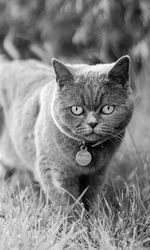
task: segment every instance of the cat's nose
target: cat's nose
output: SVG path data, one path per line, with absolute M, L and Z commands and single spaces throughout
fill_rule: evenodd
M 87 117 L 85 122 L 86 122 L 93 130 L 94 128 L 98 123 L 98 119 L 95 113 L 93 112 L 89 112 L 88 116 Z
M 95 121 L 96 122 L 89 122 L 88 124 L 92 129 L 96 128 L 94 127 L 99 123 Z

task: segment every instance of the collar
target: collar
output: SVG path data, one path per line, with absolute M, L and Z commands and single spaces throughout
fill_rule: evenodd
M 89 142 L 85 141 L 82 141 L 80 144 L 80 146 L 85 147 L 89 147 L 87 148 L 91 147 L 89 148 L 95 148 L 95 147 L 100 145 L 102 150 L 104 147 L 104 142 L 102 143 L 99 141 L 93 143 L 88 141 Z

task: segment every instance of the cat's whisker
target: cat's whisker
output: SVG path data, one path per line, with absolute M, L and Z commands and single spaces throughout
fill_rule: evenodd
M 117 129 L 109 127 L 104 127 L 102 128 L 103 132 L 111 133 L 113 136 L 114 134 L 120 136 L 122 139 L 122 131 L 118 131 Z
M 116 137 L 111 137 L 111 138 L 115 144 L 117 144 L 122 141 L 123 138 L 115 136 Z
M 119 139 L 124 139 L 125 142 L 127 142 L 127 138 L 121 135 L 121 132 L 116 130 L 115 128 L 114 132 L 115 136 L 121 138 Z
M 117 132 L 115 131 L 114 133 L 114 128 L 109 127 L 109 126 L 106 125 L 100 128 L 101 129 L 95 128 L 94 130 L 97 134 L 103 136 L 107 136 L 107 140 L 108 139 L 113 142 L 114 145 L 117 145 L 117 142 L 120 142 L 122 139 L 122 137 L 118 131 Z
M 114 145 L 117 145 L 119 141 L 120 142 L 123 138 L 123 137 L 121 133 L 122 132 L 120 132 L 113 128 L 108 127 L 104 127 L 102 128 L 103 132 L 103 136 L 105 134 L 108 138 L 109 140 L 113 142 Z
M 112 133 L 110 137 L 119 142 L 120 141 L 124 138 L 123 137 L 118 135 L 112 135 Z
M 122 138 L 115 136 L 117 137 L 112 136 L 112 134 L 110 133 L 107 138 L 109 140 L 116 146 L 118 145 L 118 142 L 121 142 Z
M 92 132 L 92 128 L 88 127 L 89 128 L 85 127 L 81 126 L 82 127 L 77 127 L 76 130 L 75 128 L 73 132 L 78 135 L 87 135 L 91 133 Z
M 115 145 L 113 146 L 118 146 L 118 143 L 111 138 L 110 137 L 110 141 Z

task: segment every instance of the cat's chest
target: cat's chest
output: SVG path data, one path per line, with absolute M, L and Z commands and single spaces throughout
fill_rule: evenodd
M 99 169 L 105 165 L 107 165 L 107 163 L 110 159 L 111 152 L 109 152 L 108 148 L 101 148 L 101 146 L 94 147 L 90 146 L 86 146 L 85 148 L 82 148 L 81 143 L 73 143 L 68 141 L 64 142 L 57 141 L 57 147 L 58 151 L 57 158 L 57 160 L 59 156 L 60 161 L 59 161 L 62 166 L 62 161 L 64 166 L 73 168 L 84 173 L 87 173 L 96 171 L 96 169 Z
M 103 143 L 103 147 L 101 144 L 95 145 L 91 145 L 90 143 L 86 144 L 86 150 L 82 148 L 82 142 L 70 138 L 63 133 L 54 126 L 54 130 L 52 131 L 51 129 L 51 137 L 47 140 L 49 141 L 48 146 L 49 150 L 49 154 L 53 160 L 54 164 L 58 167 L 62 169 L 63 168 L 69 169 L 74 172 L 74 170 L 78 173 L 90 173 L 94 172 L 98 169 L 102 168 L 108 164 L 115 151 L 117 147 L 117 143 L 115 144 L 111 141 L 107 141 Z M 49 148 L 49 146 L 50 141 L 51 142 L 51 146 Z

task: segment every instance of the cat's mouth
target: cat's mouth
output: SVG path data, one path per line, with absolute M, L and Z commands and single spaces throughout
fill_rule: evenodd
M 102 131 L 95 131 L 94 129 L 90 128 L 91 129 L 87 128 L 87 129 L 80 127 L 81 128 L 76 128 L 76 129 L 72 131 L 75 137 L 79 139 L 78 140 L 90 142 L 97 142 L 102 143 L 108 139 L 108 136 L 104 135 L 105 134 L 99 133 Z
M 103 143 L 106 139 L 106 137 L 102 136 L 100 136 L 96 134 L 94 132 L 84 137 L 86 141 L 96 142 L 100 141 L 98 142 Z
M 81 139 L 85 141 L 92 142 L 98 142 L 102 143 L 107 140 L 106 136 L 98 135 L 98 133 L 97 135 L 94 131 L 86 135 L 81 136 Z

